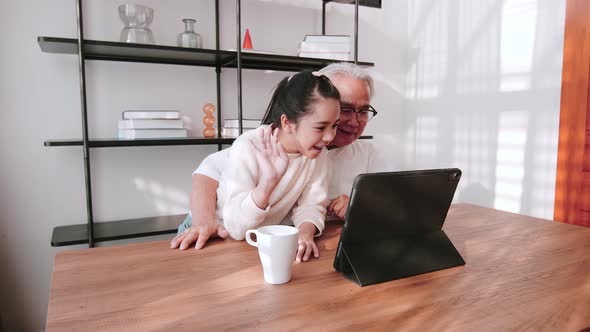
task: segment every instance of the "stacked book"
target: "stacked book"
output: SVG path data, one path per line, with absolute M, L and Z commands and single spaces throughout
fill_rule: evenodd
M 304 39 L 301 43 L 298 52 L 298 57 L 304 57 L 330 59 L 348 61 L 351 59 L 352 50 L 351 39 L 349 35 L 306 35 Z
M 235 138 L 239 136 L 239 119 L 225 119 L 223 123 L 222 132 L 222 137 Z M 242 121 L 243 129 L 243 133 L 256 128 L 261 125 L 261 120 L 257 119 L 243 119 Z
M 122 118 L 118 123 L 118 137 L 121 139 L 134 139 L 157 138 L 182 138 L 187 137 L 187 129 L 185 129 L 179 111 L 123 111 Z

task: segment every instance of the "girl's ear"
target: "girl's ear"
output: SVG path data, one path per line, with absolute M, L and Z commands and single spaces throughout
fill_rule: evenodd
M 295 132 L 295 124 L 289 120 L 285 114 L 282 114 L 280 119 L 281 121 L 281 128 L 285 130 L 288 134 L 291 134 Z

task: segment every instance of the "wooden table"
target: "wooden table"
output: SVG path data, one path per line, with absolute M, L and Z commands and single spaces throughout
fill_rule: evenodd
M 274 331 L 291 330 L 363 330 L 368 329 L 416 331 L 431 330 L 485 330 L 494 331 L 517 330 L 577 331 L 590 327 L 590 229 L 464 204 L 457 204 L 451 208 L 444 229 L 467 263 L 463 266 L 361 288 L 336 272 L 332 266 L 341 224 L 331 224 L 319 241 L 321 257 L 310 262 L 295 265 L 293 281 L 284 285 L 265 285 L 256 249 L 243 242 L 217 240 L 201 251 L 180 251 L 170 249 L 167 241 L 108 247 L 58 253 L 55 259 L 47 321 L 47 331 L 70 330 L 231 330 L 258 329 Z

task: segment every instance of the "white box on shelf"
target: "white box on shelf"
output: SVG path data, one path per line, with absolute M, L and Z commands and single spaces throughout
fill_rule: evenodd
M 134 110 L 126 110 L 128 111 L 123 111 L 122 115 L 122 119 L 180 119 L 180 111 L 174 110 L 156 110 L 152 111 Z
M 304 42 L 317 43 L 344 43 L 351 44 L 351 37 L 348 35 L 306 35 L 304 38 Z
M 237 128 L 227 128 L 223 127 L 221 133 L 222 137 L 231 138 L 237 138 L 239 135 L 239 129 Z M 251 130 L 253 130 L 256 128 L 243 128 L 243 133 L 247 132 Z
M 129 119 L 125 120 L 118 120 L 118 129 L 183 129 L 183 121 L 180 119 Z
M 118 129 L 118 137 L 121 139 L 133 139 L 156 138 L 185 138 L 188 136 L 187 129 Z
M 261 125 L 262 120 L 258 119 L 242 119 L 242 124 L 244 128 L 256 128 Z M 225 119 L 223 122 L 223 127 L 228 128 L 238 128 L 239 126 L 239 120 L 237 119 Z
M 302 57 L 314 58 L 327 59 L 346 61 L 349 61 L 351 57 L 351 53 L 320 52 L 302 52 L 297 56 Z
M 329 43 L 309 42 L 303 41 L 300 45 L 299 52 L 316 52 L 339 53 L 350 53 L 352 48 L 350 43 Z

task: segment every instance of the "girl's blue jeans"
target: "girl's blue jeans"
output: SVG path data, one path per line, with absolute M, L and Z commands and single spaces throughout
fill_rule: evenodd
M 183 222 L 179 225 L 177 233 L 179 234 L 183 232 L 192 226 L 192 218 L 190 214 L 187 214 L 187 215 Z

